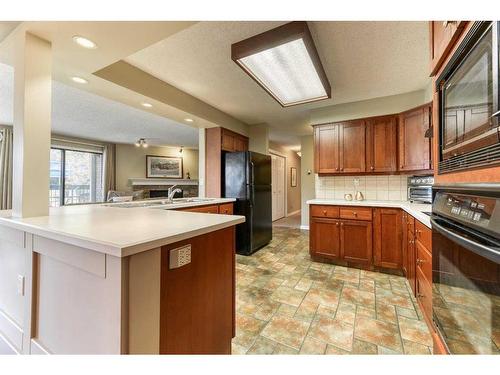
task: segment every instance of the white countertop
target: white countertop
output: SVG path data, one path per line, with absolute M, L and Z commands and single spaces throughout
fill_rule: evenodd
M 133 208 L 120 208 L 103 205 L 80 205 L 51 208 L 49 216 L 45 216 L 29 218 L 13 218 L 9 211 L 2 211 L 0 215 L 0 224 L 59 241 L 119 257 L 124 257 L 140 252 L 239 224 L 245 221 L 244 216 L 196 213 L 163 209 L 153 209 L 145 207 Z M 186 207 L 231 202 L 235 199 L 215 199 L 209 201 L 167 205 L 170 208 Z
M 339 199 L 313 199 L 305 202 L 310 205 L 328 205 L 351 206 L 383 207 L 394 208 L 401 208 L 425 225 L 431 229 L 430 217 L 423 212 L 432 212 L 432 204 L 425 204 L 411 203 L 408 201 L 388 201 L 372 200 L 354 201 L 350 201 Z

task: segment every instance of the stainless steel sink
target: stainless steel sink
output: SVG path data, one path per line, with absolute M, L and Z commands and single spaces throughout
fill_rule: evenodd
M 171 203 L 187 203 L 194 202 L 192 203 L 199 202 L 208 202 L 214 200 L 214 198 L 176 198 L 178 199 L 173 199 L 173 202 Z

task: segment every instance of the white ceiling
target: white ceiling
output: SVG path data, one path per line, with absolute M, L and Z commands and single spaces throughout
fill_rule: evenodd
M 309 109 L 404 93 L 424 89 L 428 83 L 428 22 L 308 22 L 332 88 L 332 99 L 284 109 L 233 62 L 230 56 L 231 44 L 277 26 L 284 22 L 200 22 L 127 57 L 126 61 L 248 124 L 266 123 L 271 126 L 271 139 L 275 141 L 297 139 L 297 135 L 310 134 Z
M 133 143 L 139 138 L 146 138 L 151 145 L 182 146 L 198 148 L 198 129 L 172 121 L 164 117 L 131 107 L 58 82 L 53 80 L 52 117 L 52 131 L 56 133 L 71 136 L 88 138 L 102 141 L 120 143 Z M 0 124 L 13 124 L 13 68 L 4 64 L 0 64 Z

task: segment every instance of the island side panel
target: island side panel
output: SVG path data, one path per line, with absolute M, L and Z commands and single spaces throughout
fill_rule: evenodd
M 235 287 L 234 283 L 235 271 L 234 261 L 235 253 L 235 237 L 234 226 L 170 245 L 162 247 L 161 260 L 161 285 L 160 354 L 231 354 L 231 340 L 233 336 L 235 307 Z M 170 269 L 169 256 L 171 250 L 191 244 L 191 262 L 178 268 Z
M 33 250 L 35 254 L 33 290 L 33 330 L 32 347 L 37 347 L 45 352 L 53 354 L 119 354 L 123 351 L 122 310 L 123 299 L 122 286 L 123 280 L 122 259 L 87 249 L 40 237 L 33 236 Z

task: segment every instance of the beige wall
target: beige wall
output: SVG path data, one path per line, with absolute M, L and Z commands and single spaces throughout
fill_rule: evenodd
M 276 151 L 280 155 L 286 157 L 286 167 L 285 171 L 286 175 L 287 193 L 287 213 L 290 214 L 301 209 L 301 161 L 299 156 L 294 151 L 284 148 L 276 143 L 270 142 L 269 147 L 270 151 Z M 291 184 L 291 168 L 293 167 L 297 169 L 297 186 L 292 188 Z
M 266 124 L 260 124 L 256 125 L 248 126 L 249 130 L 248 132 L 249 138 L 249 150 L 263 154 L 268 154 L 269 148 L 269 126 Z
M 179 156 L 179 147 L 157 147 L 151 146 L 147 148 L 137 147 L 134 145 L 116 144 L 116 180 L 117 190 L 126 190 L 130 189 L 127 185 L 129 178 L 146 178 L 146 155 L 169 156 Z M 198 150 L 184 149 L 182 154 L 183 158 L 183 172 L 185 177 L 187 172 L 189 171 L 192 179 L 198 179 Z
M 315 195 L 315 176 L 313 170 L 313 135 L 309 136 L 305 136 L 301 138 L 301 203 L 302 207 L 301 214 L 301 227 L 309 227 L 309 211 L 308 206 L 306 203 L 307 200 L 314 199 Z
M 429 90 L 420 90 L 403 94 L 372 99 L 363 101 L 347 103 L 321 108 L 315 109 L 310 112 L 311 116 L 311 124 L 316 124 L 341 121 L 402 112 L 417 106 L 430 102 Z

